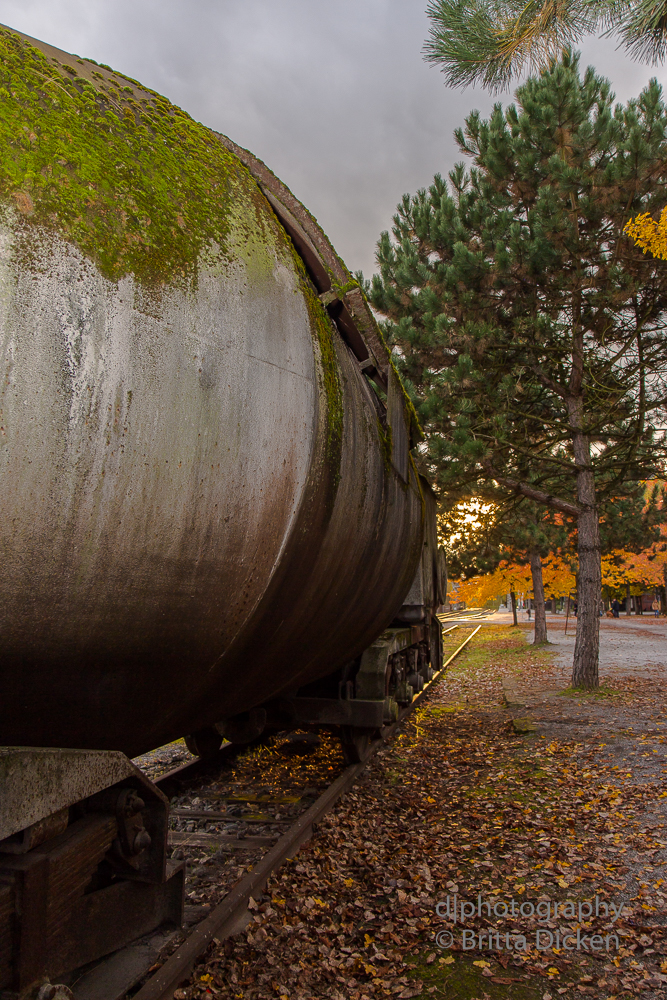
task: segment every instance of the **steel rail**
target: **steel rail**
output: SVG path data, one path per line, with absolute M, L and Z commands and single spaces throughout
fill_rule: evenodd
M 438 615 L 437 618 L 443 626 L 456 622 L 460 624 L 469 623 L 482 620 L 488 620 L 491 616 L 491 612 L 482 610 L 484 611 L 473 611 L 469 612 L 465 611 L 458 612 L 445 615 Z
M 402 712 L 397 722 L 387 728 L 371 746 L 369 754 L 363 762 L 348 766 L 317 800 L 280 838 L 271 850 L 230 891 L 208 916 L 198 924 L 188 937 L 133 997 L 133 1000 L 171 1000 L 174 991 L 190 974 L 196 962 L 214 938 L 221 941 L 239 930 L 240 919 L 247 908 L 249 899 L 263 890 L 270 876 L 286 860 L 296 856 L 301 845 L 311 838 L 315 825 L 354 783 L 376 752 L 392 738 L 398 728 L 426 695 L 433 684 L 439 679 L 446 668 L 480 629 L 481 624 L 463 642 L 422 690 Z M 188 765 L 184 765 L 173 774 L 184 772 Z M 164 775 L 164 780 L 172 775 Z
M 455 651 L 451 655 L 448 659 L 443 665 L 442 670 L 444 670 L 463 649 L 483 626 L 479 625 L 473 631 Z
M 436 617 L 442 622 L 461 617 L 475 617 L 477 618 L 489 616 L 492 612 L 488 609 L 482 608 L 470 608 L 457 611 L 444 612 L 438 613 Z

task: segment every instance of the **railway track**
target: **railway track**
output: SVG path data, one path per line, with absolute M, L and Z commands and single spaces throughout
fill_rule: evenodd
M 466 622 L 477 619 L 485 619 L 491 616 L 493 612 L 489 609 L 475 608 L 437 614 L 438 620 L 444 625 L 453 622 Z
M 213 939 L 222 940 L 243 930 L 250 918 L 248 901 L 261 899 L 268 878 L 308 840 L 319 821 L 354 783 L 376 750 L 384 745 L 481 628 L 477 625 L 449 655 L 442 668 L 402 712 L 397 722 L 384 728 L 381 737 L 372 743 L 365 762 L 346 766 L 340 743 L 334 734 L 286 733 L 244 749 L 227 743 L 213 760 L 190 757 L 174 768 L 150 777 L 171 800 L 169 841 L 172 863 L 185 866 L 186 905 L 184 929 L 157 933 L 110 956 L 88 969 L 70 986 L 75 1000 L 166 1000 L 188 978 L 195 963 Z M 442 631 L 445 637 L 462 626 L 457 623 Z M 150 754 L 141 761 L 150 774 Z M 178 747 L 178 755 L 186 757 L 185 750 Z

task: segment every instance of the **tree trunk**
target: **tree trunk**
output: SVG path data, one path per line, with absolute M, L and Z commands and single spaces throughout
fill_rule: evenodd
M 630 583 L 626 581 L 626 615 L 629 616 L 631 615 L 631 604 Z
M 533 587 L 534 600 L 535 628 L 534 644 L 539 645 L 544 644 L 548 642 L 547 634 L 546 617 L 542 571 L 542 566 L 539 552 L 534 549 L 530 549 L 530 564 Z
M 598 512 L 595 502 L 595 482 L 591 459 L 589 437 L 583 432 L 583 402 L 580 397 L 568 401 L 570 424 L 575 429 L 572 441 L 577 473 L 577 499 L 582 508 L 579 514 L 577 527 L 579 572 L 578 587 L 578 614 L 572 678 L 572 687 L 593 689 L 599 686 L 598 664 L 599 660 L 599 606 L 601 590 L 601 553 Z
M 510 594 L 512 611 L 513 615 L 513 625 L 518 626 L 517 614 L 516 599 L 516 595 L 514 591 L 511 591 Z

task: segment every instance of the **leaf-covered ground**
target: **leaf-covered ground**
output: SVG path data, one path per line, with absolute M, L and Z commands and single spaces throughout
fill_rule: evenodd
M 176 997 L 307 998 L 439 997 L 486 1000 L 503 997 L 542 1000 L 582 996 L 663 998 L 667 990 L 667 830 L 667 764 L 665 750 L 664 676 L 615 678 L 598 696 L 564 695 L 553 690 L 558 675 L 548 652 L 531 650 L 521 629 L 489 625 L 483 629 L 390 745 L 377 754 L 354 788 L 325 819 L 309 844 L 271 879 L 265 896 L 252 903 L 252 920 L 245 932 L 212 948 Z M 503 705 L 503 686 L 522 691 L 523 704 L 509 709 Z

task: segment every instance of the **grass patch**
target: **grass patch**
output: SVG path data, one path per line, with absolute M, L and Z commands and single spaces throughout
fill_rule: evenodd
M 535 733 L 538 727 L 527 717 L 525 718 L 514 718 L 512 721 L 512 726 L 514 731 L 519 734 L 526 735 Z
M 433 952 L 419 955 L 411 974 L 423 982 L 427 991 L 435 987 L 432 997 L 445 997 L 449 1000 L 476 1000 L 485 996 L 493 1000 L 508 998 L 512 1000 L 541 1000 L 547 984 L 540 982 L 533 984 L 525 979 L 526 973 L 510 963 L 507 970 L 491 956 L 482 957 L 477 953 L 446 952 L 438 952 L 433 960 Z
M 576 697 L 587 698 L 603 698 L 618 699 L 622 696 L 619 691 L 609 685 L 608 681 L 603 681 L 598 688 L 593 689 L 572 687 L 571 686 L 564 690 L 559 692 L 559 696 L 572 698 Z

